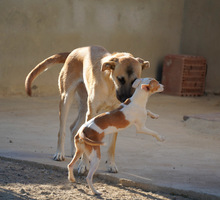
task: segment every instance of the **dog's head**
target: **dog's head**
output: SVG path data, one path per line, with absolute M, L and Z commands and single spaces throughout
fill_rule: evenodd
M 162 92 L 164 90 L 164 86 L 158 82 L 158 81 L 153 78 L 142 78 L 141 80 L 141 78 L 136 80 L 135 81 L 132 86 L 132 87 L 136 89 L 138 87 L 143 90 L 149 93 L 150 95 L 155 93 Z
M 102 67 L 101 70 L 104 71 L 108 71 L 110 74 L 110 76 L 114 83 L 116 90 L 116 94 L 117 98 L 120 102 L 124 102 L 127 98 L 130 98 L 133 94 L 135 90 L 132 86 L 135 80 L 141 77 L 142 70 L 150 67 L 150 63 L 140 58 L 134 58 L 131 54 L 127 53 L 117 53 L 112 55 L 106 62 L 106 60 L 102 63 Z

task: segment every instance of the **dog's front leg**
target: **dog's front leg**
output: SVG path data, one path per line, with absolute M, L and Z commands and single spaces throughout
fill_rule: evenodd
M 81 160 L 78 166 L 78 174 L 85 174 L 85 172 L 87 172 L 89 168 L 89 160 L 87 156 L 85 155 L 87 154 L 83 154 L 81 158 Z M 96 111 L 93 115 L 93 111 L 96 110 L 97 110 L 94 104 L 91 103 L 92 101 L 88 99 L 87 102 L 87 107 L 88 109 L 86 115 L 86 121 L 88 121 L 97 114 Z
M 152 136 L 156 138 L 158 141 L 163 142 L 165 140 L 163 136 L 160 135 L 156 132 L 145 127 L 146 126 L 140 126 L 142 127 L 137 127 L 137 132 L 140 133 L 147 134 Z
M 147 110 L 147 115 L 151 117 L 153 119 L 158 119 L 159 117 L 159 115 L 154 113 L 149 110 Z
M 107 167 L 108 171 L 112 173 L 117 173 L 118 171 L 118 169 L 115 163 L 115 151 L 117 136 L 118 133 L 113 133 L 115 134 L 110 134 L 109 137 L 110 141 L 109 142 L 108 154 Z

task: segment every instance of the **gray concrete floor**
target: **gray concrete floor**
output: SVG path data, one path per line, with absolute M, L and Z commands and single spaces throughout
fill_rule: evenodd
M 183 194 L 190 192 L 203 195 L 213 195 L 220 199 L 220 120 L 209 120 L 190 117 L 187 121 L 183 121 L 183 115 L 189 116 L 199 114 L 207 114 L 220 113 L 220 96 L 190 97 L 181 97 L 169 96 L 162 94 L 158 94 L 151 97 L 147 106 L 151 111 L 160 115 L 158 120 L 148 119 L 146 123 L 148 127 L 159 132 L 160 134 L 165 136 L 166 141 L 162 143 L 158 142 L 153 138 L 147 135 L 137 134 L 134 127 L 125 130 L 119 133 L 116 148 L 116 163 L 119 170 L 119 174 L 107 174 L 105 165 L 107 146 L 102 147 L 102 160 L 97 173 L 104 174 L 122 179 L 126 179 L 155 188 L 173 191 L 182 191 Z M 58 109 L 59 97 L 0 97 L 0 156 L 30 161 L 67 168 L 66 167 L 70 160 L 70 137 L 69 126 L 75 118 L 77 111 L 77 106 L 74 102 L 69 116 L 67 125 L 65 149 L 66 153 L 66 160 L 63 162 L 57 162 L 52 160 L 53 155 L 56 151 L 57 135 L 59 126 Z

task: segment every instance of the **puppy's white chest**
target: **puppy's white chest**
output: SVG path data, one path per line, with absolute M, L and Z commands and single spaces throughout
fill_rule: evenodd
M 147 112 L 145 108 L 134 106 L 129 106 L 129 109 L 124 109 L 123 111 L 126 117 L 126 119 L 130 121 L 131 122 L 133 122 L 143 118 L 146 119 Z

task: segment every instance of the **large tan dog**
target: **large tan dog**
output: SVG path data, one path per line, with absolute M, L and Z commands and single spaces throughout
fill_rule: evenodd
M 26 78 L 25 85 L 26 91 L 29 96 L 31 96 L 31 85 L 34 79 L 41 73 L 51 66 L 49 64 L 61 63 L 65 63 L 59 75 L 59 89 L 61 97 L 59 109 L 60 121 L 60 127 L 58 137 L 57 151 L 54 156 L 54 160 L 61 161 L 65 159 L 64 147 L 66 122 L 71 103 L 75 93 L 78 96 L 79 110 L 78 116 L 74 123 L 70 126 L 71 134 L 72 155 L 74 152 L 73 146 L 74 142 L 74 137 L 81 125 L 99 113 L 104 111 L 108 111 L 117 108 L 123 101 L 132 96 L 134 92 L 134 88 L 132 88 L 132 84 L 136 79 L 141 77 L 142 70 L 150 66 L 149 62 L 140 58 L 136 58 L 129 53 L 114 53 L 112 54 L 102 47 L 98 46 L 92 46 L 75 49 L 70 53 L 62 53 L 51 56 L 40 63 L 30 72 Z M 116 173 L 118 171 L 115 162 L 115 146 L 117 137 L 117 133 L 112 135 L 108 151 L 108 171 Z M 86 170 L 89 163 L 85 155 L 84 155 L 78 169 L 78 173 L 84 173 Z

